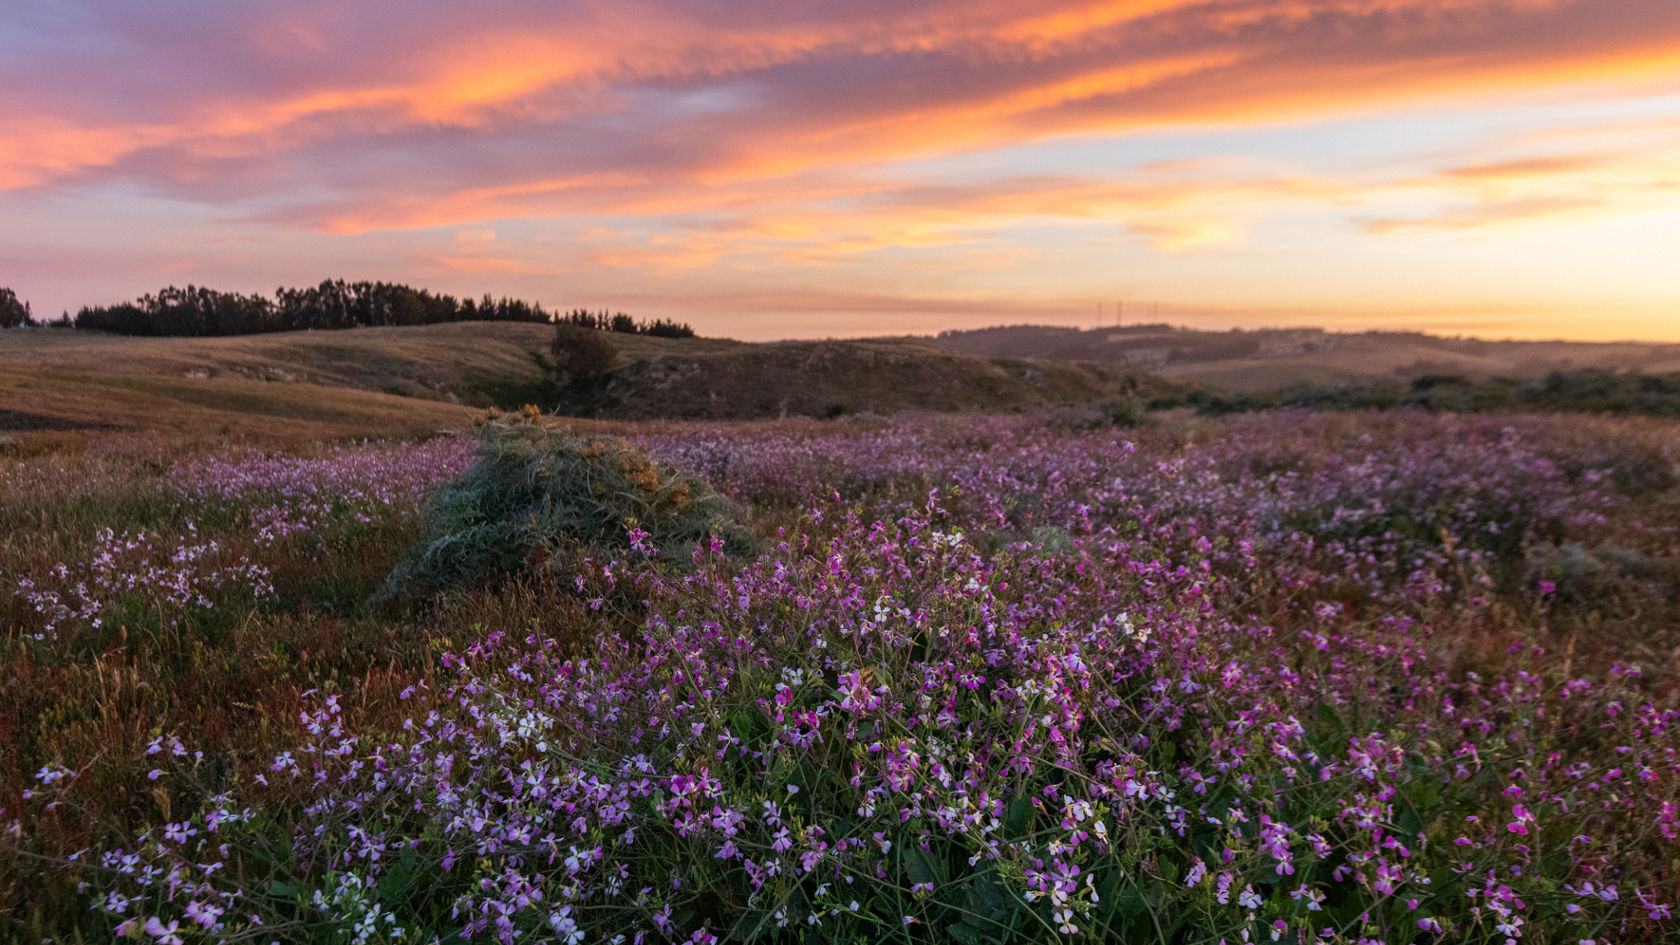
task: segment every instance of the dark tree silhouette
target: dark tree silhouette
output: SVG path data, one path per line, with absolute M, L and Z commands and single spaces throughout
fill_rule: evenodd
M 561 321 L 555 325 L 555 334 L 551 344 L 551 356 L 559 383 L 563 386 L 574 386 L 586 384 L 600 377 L 612 368 L 617 356 L 616 348 L 606 335 L 599 331 L 583 327 L 567 321 Z
M 6 287 L 0 287 L 0 328 L 12 328 L 34 323 L 28 303 L 19 299 L 14 290 Z
M 82 308 L 74 318 L 75 327 L 129 335 L 170 336 L 240 335 L 279 331 L 346 329 L 364 327 L 406 326 L 477 320 L 541 323 L 560 322 L 587 329 L 674 338 L 694 337 L 688 325 L 666 320 L 640 322 L 625 313 L 574 311 L 562 316 L 549 313 L 539 304 L 486 294 L 480 299 L 461 299 L 404 285 L 382 282 L 327 280 L 309 288 L 278 288 L 272 300 L 263 296 L 221 292 L 199 286 L 169 287 L 131 302 Z

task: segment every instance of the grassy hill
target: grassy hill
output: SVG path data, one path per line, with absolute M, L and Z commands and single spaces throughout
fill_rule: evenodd
M 87 371 L 39 371 L 0 366 L 0 446 L 40 448 L 83 442 L 93 435 L 148 432 L 182 440 L 225 438 L 283 442 L 357 437 L 417 434 L 465 424 L 470 418 L 468 407 L 375 392 L 300 383 L 284 384 L 237 378 L 194 378 L 96 373 Z
M 955 354 L 925 341 L 743 343 L 717 339 L 666 339 L 624 334 L 607 335 L 619 353 L 613 371 L 592 384 L 561 391 L 548 358 L 552 329 L 543 325 L 501 322 L 466 322 L 427 326 L 284 333 L 218 338 L 142 338 L 45 329 L 0 331 L 0 436 L 33 443 L 81 439 L 98 432 L 151 431 L 289 439 L 412 433 L 462 424 L 472 408 L 537 403 L 575 415 L 617 419 L 741 419 L 893 412 L 906 409 L 1003 411 L 1047 404 L 1087 402 L 1121 394 L 1156 395 L 1175 388 L 1125 368 Z
M 46 442 L 81 439 L 94 432 L 149 431 L 194 438 L 211 435 L 283 440 L 415 433 L 463 424 L 471 416 L 467 405 L 491 403 L 484 389 L 541 377 L 534 355 L 548 335 L 542 326 L 499 324 L 481 326 L 456 324 L 416 329 L 368 329 L 200 339 L 140 338 L 61 330 L 16 330 L 0 333 L 0 435 L 21 441 Z
M 540 383 L 552 329 L 547 325 L 503 322 L 462 322 L 426 326 L 295 332 L 208 338 L 148 338 L 56 330 L 15 331 L 0 335 L 0 369 L 15 367 L 48 372 L 100 372 L 123 376 L 158 376 L 196 380 L 225 378 L 348 388 L 486 407 L 506 388 Z M 617 334 L 613 339 L 627 358 L 635 359 L 660 352 L 674 341 Z M 682 342 L 693 349 L 707 351 L 741 346 L 735 342 L 693 339 Z
M 1405 382 L 1432 375 L 1458 375 L 1474 379 L 1498 377 L 1538 378 L 1552 371 L 1605 370 L 1660 374 L 1680 371 L 1680 344 L 1487 341 L 1398 332 L 1334 333 L 1316 329 L 1204 332 L 1151 324 L 1122 329 L 1083 330 L 1048 326 L 1016 326 L 947 333 L 933 341 L 948 350 L 979 356 L 1001 354 L 1048 359 L 1072 359 L 1125 365 L 1196 385 L 1244 393 L 1263 393 L 1292 387 Z
M 611 373 L 595 402 L 598 415 L 622 419 L 684 419 L 733 420 L 783 416 L 833 417 L 867 413 L 886 414 L 904 410 L 957 411 L 999 411 L 1054 404 L 1083 403 L 1118 395 L 1152 395 L 1173 389 L 1174 385 L 1120 367 L 954 354 L 928 343 L 893 341 L 777 342 L 710 351 L 669 350 L 637 359 Z

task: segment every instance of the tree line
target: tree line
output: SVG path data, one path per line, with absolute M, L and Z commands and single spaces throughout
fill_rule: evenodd
M 679 338 L 695 336 L 689 325 L 663 319 L 640 321 L 626 314 L 575 310 L 564 315 L 545 310 L 541 304 L 485 295 L 478 301 L 387 282 L 327 280 L 309 288 L 277 288 L 274 297 L 221 291 L 193 285 L 166 288 L 133 301 L 104 306 L 83 306 L 69 323 L 75 328 L 127 335 L 166 337 L 209 337 L 289 331 L 423 325 L 476 320 L 539 323 L 564 323 L 606 331 Z M 12 290 L 0 288 L 0 328 L 35 324 L 28 307 Z
M 685 323 L 662 319 L 647 321 L 637 320 L 623 312 L 608 313 L 604 310 L 592 312 L 582 309 L 577 309 L 556 318 L 556 323 L 569 324 L 577 327 L 619 333 L 648 335 L 654 337 L 677 338 L 690 338 L 695 336 L 693 329 Z

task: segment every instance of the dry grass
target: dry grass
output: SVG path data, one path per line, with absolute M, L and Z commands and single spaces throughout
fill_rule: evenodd
M 316 384 L 267 382 L 234 377 L 192 378 L 151 375 L 116 375 L 0 367 L 0 405 L 30 419 L 0 430 L 22 452 L 75 449 L 114 434 L 148 432 L 183 441 L 228 439 L 280 444 L 368 436 L 403 436 L 462 426 L 470 420 L 471 410 L 447 403 Z
M 354 388 L 440 400 L 481 401 L 484 385 L 537 380 L 542 374 L 535 357 L 546 353 L 554 330 L 547 325 L 504 322 L 467 322 L 425 326 L 366 328 L 339 331 L 291 332 L 220 338 L 142 338 L 53 330 L 0 333 L 0 369 L 18 368 L 57 373 L 91 373 L 183 379 L 230 378 Z M 741 346 L 734 342 L 694 339 L 678 341 L 613 334 L 613 342 L 628 361 L 674 350 L 708 352 Z
M 1244 332 L 1164 331 L 1147 328 L 1080 330 L 1047 326 L 1011 326 L 962 333 L 937 339 L 947 349 L 975 355 L 1003 355 L 1110 363 L 1131 363 L 1176 380 L 1241 393 L 1263 393 L 1294 386 L 1405 380 L 1431 374 L 1457 374 L 1472 378 L 1541 376 L 1551 371 L 1592 369 L 1659 374 L 1680 371 L 1680 344 L 1497 341 L 1441 337 L 1415 333 L 1335 333 L 1306 329 Z
M 712 339 L 668 339 L 612 334 L 619 366 L 602 386 L 558 400 L 552 369 L 546 360 L 553 329 L 541 324 L 474 322 L 430 326 L 283 333 L 225 338 L 138 338 L 55 330 L 12 331 L 0 335 L 0 411 L 0 432 L 33 447 L 81 443 L 95 431 L 157 431 L 201 439 L 207 436 L 258 437 L 282 441 L 413 434 L 460 425 L 467 413 L 455 405 L 516 407 L 528 401 L 558 406 L 567 413 L 626 419 L 742 419 L 896 412 L 902 410 L 1003 411 L 1137 394 L 1164 394 L 1172 385 L 1121 367 L 955 354 L 920 340 L 752 343 Z
M 1002 412 L 1049 405 L 1086 403 L 1115 396 L 1152 396 L 1173 390 L 1175 385 L 1133 370 L 1097 365 L 956 354 L 911 338 L 871 341 L 778 342 L 705 353 L 675 353 L 644 357 L 613 373 L 602 404 L 602 415 L 625 419 L 740 420 L 773 417 L 832 417 L 865 413 L 888 414 L 905 410 Z
M 1159 370 L 1162 375 L 1189 382 L 1246 393 L 1257 393 L 1300 385 L 1324 386 L 1350 381 L 1407 380 L 1430 374 L 1452 374 L 1475 378 L 1506 377 L 1538 377 L 1554 370 L 1634 370 L 1656 374 L 1680 371 L 1680 348 L 1672 346 L 1554 342 L 1422 343 L 1405 337 L 1349 336 L 1336 349 L 1265 358 L 1233 359 L 1165 366 Z

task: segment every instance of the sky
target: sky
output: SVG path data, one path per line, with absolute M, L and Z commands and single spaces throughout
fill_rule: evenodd
M 7 0 L 0 21 L 0 278 L 43 315 L 128 299 L 173 283 L 258 293 L 333 278 L 390 280 L 465 296 L 487 294 L 690 321 L 702 334 L 754 339 L 920 333 L 1023 322 L 1083 326 L 1150 319 L 1206 328 L 1281 326 L 1415 330 L 1486 337 L 1680 341 L 1680 0 L 475 0 L 89 0 Z

